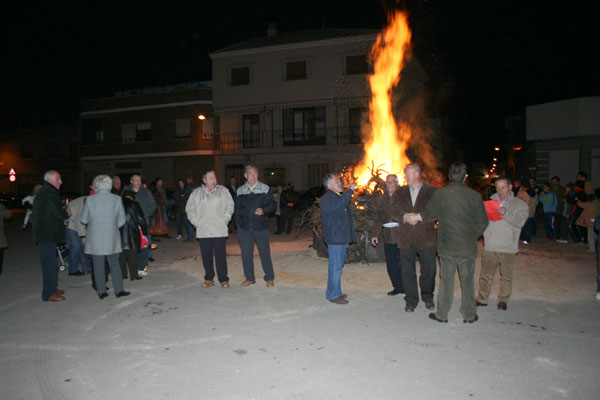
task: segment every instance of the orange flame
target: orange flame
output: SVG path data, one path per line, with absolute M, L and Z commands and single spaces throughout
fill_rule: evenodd
M 388 173 L 397 173 L 401 185 L 404 180 L 403 172 L 405 166 L 411 162 L 405 154 L 411 136 L 411 132 L 408 126 L 403 123 L 397 123 L 392 112 L 391 91 L 400 81 L 400 75 L 407 57 L 407 52 L 410 48 L 411 34 L 406 14 L 398 10 L 389 16 L 388 26 L 378 36 L 376 41 L 371 50 L 371 57 L 374 61 L 374 73 L 368 77 L 372 94 L 369 111 L 371 126 L 371 133 L 364 143 L 364 158 L 354 169 L 353 173 L 359 185 L 366 185 L 372 176 L 370 170 L 372 165 Z

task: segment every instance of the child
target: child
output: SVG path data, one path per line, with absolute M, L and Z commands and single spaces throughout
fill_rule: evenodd
M 543 191 L 539 197 L 539 201 L 543 206 L 545 231 L 546 235 L 545 240 L 553 240 L 555 236 L 553 228 L 553 220 L 557 209 L 558 201 L 555 193 L 551 191 L 551 188 L 549 182 L 545 182 L 543 185 Z

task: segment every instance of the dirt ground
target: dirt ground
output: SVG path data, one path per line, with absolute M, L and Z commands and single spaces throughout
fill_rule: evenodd
M 489 307 L 478 309 L 480 321 L 464 325 L 459 313 L 460 289 L 457 278 L 454 304 L 447 325 L 428 320 L 428 311 L 421 304 L 413 314 L 405 313 L 402 296 L 386 296 L 391 287 L 384 263 L 345 265 L 341 284 L 351 303 L 342 307 L 326 301 L 327 260 L 315 256 L 310 234 L 271 236 L 277 286 L 265 288 L 259 258 L 255 257 L 258 284 L 245 288 L 238 285 L 243 279 L 240 252 L 235 235 L 229 238 L 227 248 L 231 289 L 200 287 L 204 277 L 198 244 L 162 238 L 148 276 L 140 281 L 124 283 L 131 296 L 119 299 L 112 294 L 101 302 L 91 288 L 89 276 L 75 277 L 61 272 L 59 287 L 66 291 L 66 302 L 41 302 L 41 271 L 30 231 L 21 232 L 15 220 L 6 227 L 11 247 L 5 251 L 4 273 L 0 277 L 0 399 L 90 399 L 113 398 L 144 399 L 492 399 L 596 399 L 600 388 L 598 376 L 600 352 L 600 302 L 595 299 L 595 257 L 582 246 L 535 240 L 517 255 L 513 293 L 507 312 L 495 309 L 496 280 Z

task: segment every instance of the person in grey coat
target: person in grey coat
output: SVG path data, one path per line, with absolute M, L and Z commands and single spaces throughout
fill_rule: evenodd
M 85 246 L 85 253 L 91 255 L 98 294 L 100 299 L 107 297 L 105 280 L 106 278 L 104 264 L 108 261 L 113 284 L 113 288 L 117 297 L 128 296 L 129 292 L 124 291 L 119 260 L 119 255 L 122 251 L 121 236 L 119 228 L 125 224 L 126 220 L 123 204 L 120 197 L 111 193 L 112 181 L 108 175 L 99 175 L 94 179 L 93 186 L 95 194 L 87 198 L 80 218 L 80 222 L 87 225 L 87 234 Z

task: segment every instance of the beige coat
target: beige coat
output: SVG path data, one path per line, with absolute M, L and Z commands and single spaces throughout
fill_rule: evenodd
M 197 238 L 209 238 L 228 237 L 228 225 L 234 210 L 234 203 L 228 189 L 218 184 L 210 193 L 205 186 L 195 189 L 190 196 L 186 206 L 186 213 L 189 220 L 196 228 L 196 234 Z
M 483 234 L 484 238 L 484 251 L 516 254 L 518 251 L 518 245 L 521 229 L 528 218 L 528 206 L 521 200 L 515 197 L 511 193 L 509 198 L 504 204 L 506 211 L 501 220 L 495 221 L 490 221 Z M 500 199 L 497 193 L 490 198 L 494 200 Z
M 80 222 L 80 217 L 84 207 L 86 196 L 81 196 L 71 201 L 67 206 L 70 212 L 69 223 L 67 227 L 77 232 L 80 237 L 86 237 L 86 226 Z
M 579 218 L 577 219 L 576 224 L 577 225 L 589 228 L 593 227 L 594 223 L 592 220 L 596 218 L 600 213 L 600 199 L 596 199 L 584 202 L 580 201 L 577 202 L 578 206 L 582 208 L 583 210 Z M 592 240 L 589 237 L 588 240 Z

